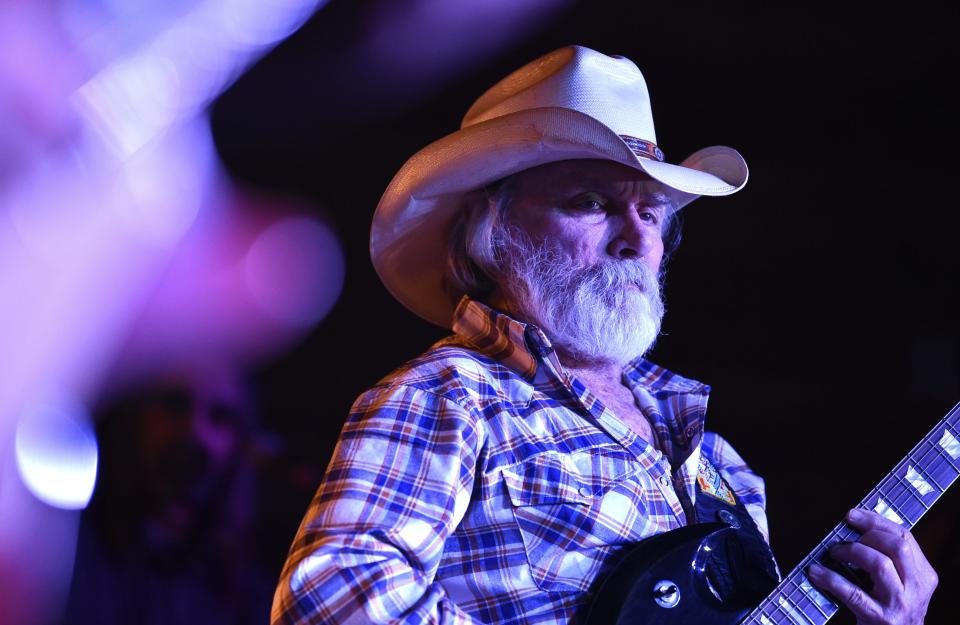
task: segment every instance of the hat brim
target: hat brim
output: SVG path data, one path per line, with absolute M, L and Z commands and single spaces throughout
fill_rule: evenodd
M 730 147 L 716 146 L 701 149 L 678 165 L 638 157 L 614 131 L 590 116 L 565 108 L 537 108 L 499 117 L 456 131 L 419 151 L 405 163 L 387 188 L 376 209 L 371 230 L 370 253 L 376 271 L 391 294 L 414 313 L 439 326 L 450 327 L 456 302 L 442 288 L 450 226 L 461 207 L 464 195 L 517 172 L 551 162 L 576 159 L 608 159 L 642 171 L 663 184 L 679 209 L 700 196 L 722 196 L 737 192 L 747 183 L 748 169 L 742 156 Z

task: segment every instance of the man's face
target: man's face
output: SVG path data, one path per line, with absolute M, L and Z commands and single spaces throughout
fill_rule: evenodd
M 244 451 L 250 400 L 241 381 L 229 369 L 212 367 L 172 375 L 159 390 L 146 397 L 134 418 L 139 418 L 138 458 L 144 482 L 143 493 L 150 498 L 152 538 L 163 544 L 180 543 L 188 539 L 203 515 L 211 514 L 224 496 Z
M 640 260 L 658 274 L 663 254 L 662 227 L 669 205 L 661 185 L 642 172 L 611 161 L 591 160 L 574 160 L 547 164 L 516 174 L 508 222 L 525 231 L 535 243 L 550 241 L 570 257 L 587 266 L 610 260 Z
M 663 255 L 662 230 L 670 205 L 659 184 L 633 169 L 608 161 L 581 160 L 553 163 L 519 173 L 509 180 L 506 187 L 510 200 L 504 224 L 498 234 L 503 259 L 499 291 L 493 295 L 507 310 L 541 327 L 556 346 L 570 360 L 590 365 L 605 363 L 624 364 L 648 351 L 658 335 L 663 308 L 658 277 Z

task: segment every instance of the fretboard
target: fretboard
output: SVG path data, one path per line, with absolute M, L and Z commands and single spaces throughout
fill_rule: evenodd
M 859 508 L 873 510 L 885 517 L 909 529 L 923 516 L 960 475 L 960 404 L 957 404 L 859 504 Z M 834 528 L 820 544 L 789 573 L 772 593 L 741 622 L 745 625 L 820 625 L 826 622 L 840 609 L 831 599 L 814 588 L 804 573 L 812 562 L 823 563 L 828 549 L 836 543 L 859 540 L 860 534 L 843 522 Z

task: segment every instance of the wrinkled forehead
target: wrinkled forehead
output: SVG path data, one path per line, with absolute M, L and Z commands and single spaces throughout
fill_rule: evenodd
M 542 165 L 516 173 L 504 181 L 504 188 L 514 197 L 521 196 L 533 199 L 550 199 L 583 192 L 597 192 L 608 196 L 631 201 L 641 201 L 646 204 L 662 205 L 666 210 L 673 210 L 675 205 L 668 187 L 641 171 L 613 161 L 584 159 L 554 162 Z

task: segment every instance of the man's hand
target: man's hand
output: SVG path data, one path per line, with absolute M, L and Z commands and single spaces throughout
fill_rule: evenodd
M 908 530 L 872 511 L 853 509 L 847 515 L 847 523 L 863 534 L 859 542 L 837 544 L 830 549 L 830 555 L 837 560 L 850 563 L 866 572 L 873 582 L 873 589 L 868 593 L 837 573 L 816 564 L 812 564 L 808 572 L 810 580 L 820 588 L 828 592 L 853 612 L 861 625 L 922 625 L 930 599 L 938 581 L 937 575 L 912 535 Z

